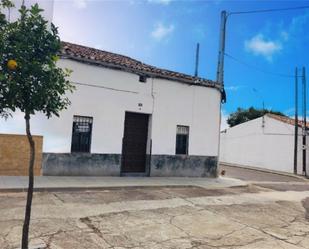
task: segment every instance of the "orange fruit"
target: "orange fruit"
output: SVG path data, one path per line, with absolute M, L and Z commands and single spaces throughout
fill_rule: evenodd
M 17 66 L 17 62 L 15 60 L 11 59 L 7 62 L 8 69 L 9 68 L 11 70 L 16 70 Z

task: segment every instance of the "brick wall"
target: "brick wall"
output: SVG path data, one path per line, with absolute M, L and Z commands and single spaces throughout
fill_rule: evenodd
M 28 136 L 24 135 L 0 134 L 0 175 L 4 175 L 19 176 L 28 175 L 28 170 L 30 147 L 28 143 L 27 137 Z M 36 153 L 34 169 L 34 175 L 41 175 L 42 157 L 42 150 L 43 136 L 33 136 L 35 143 Z

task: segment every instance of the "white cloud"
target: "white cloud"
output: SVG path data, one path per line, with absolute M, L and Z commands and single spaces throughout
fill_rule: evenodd
M 225 90 L 232 91 L 237 91 L 245 86 L 240 85 L 236 85 L 234 86 L 229 86 L 225 87 Z
M 249 52 L 251 52 L 255 55 L 259 55 L 265 57 L 268 61 L 272 61 L 273 55 L 279 52 L 284 48 L 287 49 L 289 48 L 294 50 L 296 47 L 300 47 L 296 43 L 302 42 L 303 43 L 307 43 L 309 39 L 309 34 L 307 31 L 309 27 L 309 10 L 305 14 L 299 15 L 292 18 L 289 24 L 277 23 L 270 24 L 264 31 L 256 35 L 250 39 L 245 41 L 245 49 Z M 271 34 L 273 38 L 276 34 L 276 39 L 266 39 L 264 35 L 266 34 Z
M 87 7 L 87 0 L 73 0 L 74 4 L 75 7 L 79 9 L 83 9 Z
M 170 4 L 171 1 L 172 3 L 172 0 L 148 0 L 149 3 L 153 3 L 166 5 Z
M 161 23 L 155 25 L 154 29 L 151 33 L 151 36 L 158 41 L 165 39 L 171 35 L 174 30 L 174 25 L 170 24 L 171 25 L 165 25 Z
M 285 31 L 281 31 L 280 36 L 283 40 L 283 41 L 287 41 L 289 38 L 289 33 Z
M 251 52 L 255 55 L 260 55 L 265 57 L 266 59 L 271 61 L 274 54 L 282 50 L 282 44 L 278 41 L 266 39 L 264 37 L 262 34 L 258 34 L 249 40 L 245 40 L 245 49 L 250 52 Z
M 305 14 L 294 17 L 291 22 L 289 26 L 289 33 L 292 33 L 293 35 L 302 34 L 304 35 L 304 30 L 305 32 L 307 28 L 309 23 L 309 12 L 308 10 Z

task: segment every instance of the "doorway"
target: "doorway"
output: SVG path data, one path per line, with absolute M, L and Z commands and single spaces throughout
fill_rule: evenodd
M 122 175 L 135 175 L 142 175 L 146 174 L 146 168 L 147 148 L 148 134 L 149 118 L 148 114 L 135 113 L 131 112 L 126 112 L 125 114 L 124 133 L 122 149 L 122 169 L 121 171 Z

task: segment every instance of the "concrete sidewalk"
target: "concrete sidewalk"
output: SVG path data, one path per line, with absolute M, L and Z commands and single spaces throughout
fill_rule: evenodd
M 126 187 L 147 187 L 180 186 L 196 186 L 206 188 L 219 188 L 248 185 L 246 182 L 236 179 L 224 177 L 214 178 L 200 178 L 178 177 L 71 177 L 65 176 L 61 177 L 55 176 L 39 176 L 35 178 L 34 189 L 35 191 L 56 190 L 92 189 Z M 28 177 L 22 176 L 0 176 L 0 192 L 13 191 L 26 191 L 28 184 Z
M 309 180 L 305 176 L 297 175 L 290 173 L 272 170 L 261 168 L 255 167 L 251 167 L 242 165 L 226 163 L 220 163 L 219 170 L 219 171 L 223 169 L 227 172 L 225 176 L 233 178 L 235 178 L 246 181 L 249 181 L 250 183 L 255 182 L 261 181 L 280 182 L 309 182 Z

